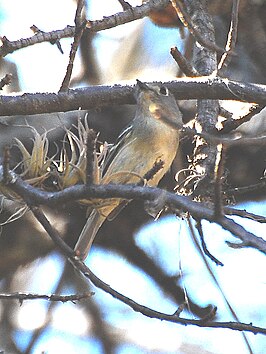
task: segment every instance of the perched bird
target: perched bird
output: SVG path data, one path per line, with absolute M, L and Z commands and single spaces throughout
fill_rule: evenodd
M 180 130 L 182 126 L 182 116 L 174 97 L 165 86 L 154 84 L 147 84 L 137 80 L 135 95 L 137 102 L 137 108 L 135 116 L 131 123 L 120 135 L 116 143 L 111 149 L 105 161 L 103 169 L 101 183 L 105 184 L 109 183 L 122 184 L 135 184 L 140 183 L 141 179 L 153 168 L 156 163 L 162 160 L 162 168 L 146 183 L 150 186 L 156 186 L 169 169 L 177 152 L 179 141 Z M 76 254 L 82 259 L 86 258 L 91 247 L 93 241 L 100 227 L 106 219 L 113 219 L 125 204 L 124 200 L 117 198 L 103 200 L 92 210 L 82 231 L 75 247 Z

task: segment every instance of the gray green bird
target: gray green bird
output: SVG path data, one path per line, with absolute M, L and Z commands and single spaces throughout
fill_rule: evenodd
M 174 159 L 178 149 L 179 143 L 180 130 L 182 127 L 182 116 L 174 97 L 165 86 L 157 84 L 147 84 L 137 80 L 135 95 L 137 102 L 137 107 L 135 116 L 130 125 L 120 134 L 116 143 L 111 149 L 104 163 L 101 180 L 101 184 L 135 184 L 140 183 L 141 179 L 153 168 L 156 163 L 162 160 L 162 167 L 151 179 L 147 181 L 147 186 L 157 186 L 159 182 L 169 169 Z M 116 198 L 102 200 L 98 203 L 97 208 L 92 209 L 75 247 L 76 254 L 83 260 L 87 257 L 94 239 L 100 227 L 106 219 L 112 219 L 125 204 L 124 200 Z

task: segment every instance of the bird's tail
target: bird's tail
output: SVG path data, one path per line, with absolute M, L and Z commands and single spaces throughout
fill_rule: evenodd
M 97 210 L 93 209 L 87 220 L 87 221 L 80 235 L 76 245 L 75 248 L 76 254 L 83 260 L 86 258 L 89 252 L 95 237 L 99 229 L 103 223 L 105 221 L 106 217 L 98 212 Z

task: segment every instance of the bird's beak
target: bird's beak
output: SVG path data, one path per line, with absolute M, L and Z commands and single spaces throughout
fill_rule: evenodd
M 136 79 L 138 87 L 143 90 L 150 90 L 150 89 L 147 84 L 144 83 L 137 79 Z

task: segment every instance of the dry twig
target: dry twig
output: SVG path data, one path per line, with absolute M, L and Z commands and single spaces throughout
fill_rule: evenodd
M 221 71 L 229 64 L 230 60 L 236 45 L 237 36 L 238 16 L 239 6 L 240 0 L 233 0 L 232 12 L 230 29 L 228 35 L 227 42 L 225 47 L 226 51 L 222 56 L 218 65 L 218 75 L 221 75 Z
M 201 327 L 214 328 L 226 328 L 241 331 L 249 331 L 253 333 L 257 333 L 266 334 L 266 329 L 248 324 L 237 322 L 218 322 L 212 321 L 208 318 L 206 321 L 182 318 L 182 317 L 174 315 L 170 315 L 153 310 L 140 304 L 118 292 L 109 285 L 105 283 L 96 276 L 94 274 L 88 267 L 75 256 L 73 251 L 63 240 L 55 229 L 51 225 L 43 213 L 39 208 L 34 207 L 32 210 L 33 214 L 49 235 L 63 254 L 72 263 L 74 267 L 97 287 L 111 295 L 118 300 L 131 307 L 134 311 L 139 312 L 148 317 L 185 325 L 193 325 Z
M 72 44 L 69 56 L 69 62 L 67 68 L 66 73 L 60 88 L 59 92 L 64 92 L 68 90 L 73 69 L 74 62 L 77 51 L 80 41 L 82 35 L 85 29 L 86 23 L 85 21 L 82 21 L 82 12 L 84 5 L 84 0 L 78 0 L 76 13 L 75 18 L 75 31 L 73 44 Z

